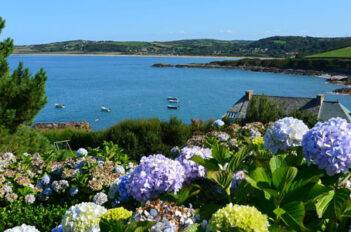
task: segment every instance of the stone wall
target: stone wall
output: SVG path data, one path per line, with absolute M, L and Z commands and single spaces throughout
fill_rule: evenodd
M 92 129 L 90 125 L 87 121 L 81 121 L 79 122 L 63 122 L 57 123 L 59 122 L 42 123 L 38 123 L 33 126 L 34 129 L 41 130 L 55 130 L 72 129 L 90 132 Z

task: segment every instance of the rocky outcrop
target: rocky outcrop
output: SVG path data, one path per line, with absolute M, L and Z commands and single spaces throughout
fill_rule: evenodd
M 335 93 L 344 94 L 351 95 L 351 87 L 346 87 L 348 88 L 340 88 L 332 91 Z
M 151 66 L 154 67 L 175 67 L 175 66 L 170 64 L 164 63 L 157 63 Z
M 351 85 L 351 77 L 344 77 L 346 78 L 334 79 L 336 78 L 332 79 L 327 79 L 327 81 L 331 84 L 338 84 L 347 85 Z
M 279 73 L 297 75 L 311 76 L 315 76 L 325 78 L 332 84 L 334 84 L 333 81 L 338 81 L 341 79 L 351 79 L 351 76 L 344 74 L 332 73 L 328 73 L 321 71 L 310 70 L 298 69 L 285 69 L 272 67 L 254 66 L 245 66 L 237 65 L 239 66 L 227 65 L 220 65 L 212 64 L 208 63 L 208 64 L 204 63 L 184 64 L 172 65 L 163 63 L 153 64 L 152 68 L 153 67 L 166 67 L 187 68 L 191 68 L 214 69 L 235 69 L 248 71 L 259 72 L 264 72 Z
M 38 123 L 33 126 L 34 129 L 41 130 L 57 130 L 72 129 L 77 130 L 90 132 L 92 129 L 91 125 L 86 121 L 82 121 L 78 122 L 56 122 L 42 123 Z

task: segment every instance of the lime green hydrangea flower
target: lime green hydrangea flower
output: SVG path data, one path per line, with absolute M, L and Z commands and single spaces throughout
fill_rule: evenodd
M 122 207 L 117 207 L 119 208 L 114 208 L 107 211 L 108 212 L 104 214 L 101 220 L 108 222 L 112 222 L 120 220 L 124 220 L 128 219 L 132 216 L 132 212 L 127 210 Z
M 264 144 L 264 142 L 263 137 L 257 137 L 253 139 L 252 142 L 254 145 L 259 146 L 263 146 Z
M 99 225 L 100 219 L 107 211 L 107 209 L 94 203 L 89 202 L 89 203 L 84 202 L 79 204 L 72 206 L 68 209 L 63 217 L 62 224 L 63 232 L 96 232 L 100 231 Z
M 226 206 L 225 208 L 219 209 L 216 213 L 212 215 L 207 231 L 213 231 L 230 232 L 234 231 L 257 232 L 268 232 L 269 223 L 266 215 L 264 215 L 254 207 L 242 205 L 234 205 L 231 203 Z

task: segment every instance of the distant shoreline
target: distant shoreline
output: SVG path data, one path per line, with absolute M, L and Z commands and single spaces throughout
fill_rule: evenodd
M 38 56 L 106 56 L 127 57 L 158 57 L 162 58 L 166 57 L 193 58 L 214 58 L 223 59 L 221 58 L 228 59 L 243 59 L 247 58 L 258 59 L 273 59 L 275 58 L 265 57 L 248 57 L 242 56 L 244 57 L 226 56 L 197 56 L 189 55 L 191 56 L 181 55 L 134 55 L 130 55 L 109 53 L 93 54 L 94 53 L 89 54 L 69 53 L 17 53 L 15 54 L 10 54 L 13 56 L 31 56 L 29 55 Z

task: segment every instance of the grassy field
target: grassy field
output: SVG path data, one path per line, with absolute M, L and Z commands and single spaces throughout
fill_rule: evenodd
M 351 58 L 351 46 L 349 47 L 347 47 L 330 51 L 322 53 L 316 54 L 308 57 L 325 58 L 329 57 L 342 58 Z

